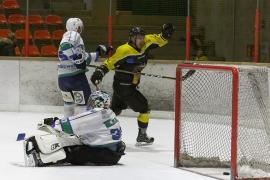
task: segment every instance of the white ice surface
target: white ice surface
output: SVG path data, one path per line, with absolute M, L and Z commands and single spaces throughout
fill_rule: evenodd
M 46 180 L 50 179 L 53 180 L 57 179 L 70 180 L 110 180 L 114 179 L 133 180 L 194 180 L 213 179 L 208 177 L 203 176 L 173 167 L 173 144 L 174 124 L 172 120 L 155 120 L 153 119 L 150 121 L 148 133 L 155 138 L 155 142 L 152 146 L 144 147 L 136 147 L 134 146 L 137 133 L 137 123 L 136 118 L 119 117 L 121 123 L 123 134 L 123 139 L 126 143 L 127 147 L 125 156 L 123 156 L 118 165 L 108 167 L 102 166 L 74 166 L 34 168 L 28 167 L 21 167 L 15 164 L 23 164 L 23 157 L 22 142 L 16 142 L 16 138 L 18 133 L 24 132 L 28 134 L 36 127 L 37 122 L 45 117 L 62 116 L 58 114 L 46 113 L 28 113 L 6 112 L 0 112 L 0 119 L 1 123 L 0 128 L 0 180 L 13 180 L 17 179 L 22 180 Z

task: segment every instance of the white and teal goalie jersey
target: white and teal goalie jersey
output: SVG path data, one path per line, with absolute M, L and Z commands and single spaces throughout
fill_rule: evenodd
M 59 46 L 58 53 L 58 58 L 60 62 L 58 65 L 58 76 L 60 77 L 64 77 L 76 75 L 82 73 L 84 73 L 89 70 L 85 67 L 92 61 L 96 61 L 98 57 L 98 53 L 97 52 L 89 53 L 86 52 L 83 40 L 80 35 L 80 34 L 74 31 L 69 31 L 65 32 Z
M 121 139 L 122 134 L 120 124 L 115 114 L 112 110 L 108 109 L 98 108 L 70 117 L 65 120 L 61 120 L 61 127 L 64 132 L 77 135 L 79 137 L 83 144 L 93 146 L 108 146 L 119 143 Z

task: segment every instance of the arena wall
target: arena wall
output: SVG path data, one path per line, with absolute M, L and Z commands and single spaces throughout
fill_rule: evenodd
M 45 107 L 56 106 L 62 106 L 63 102 L 57 83 L 57 61 L 49 59 L 34 58 L 26 59 L 21 58 L 19 59 L 12 59 L 0 60 L 0 80 L 1 84 L 0 93 L 0 110 L 11 111 L 16 111 L 25 110 L 41 106 Z M 174 86 L 175 82 L 172 80 L 167 80 L 158 78 L 146 77 L 142 77 L 140 88 L 141 92 L 148 98 L 153 110 L 173 110 L 174 90 Z M 156 62 L 150 62 L 144 72 L 171 76 L 175 77 L 175 71 L 176 63 L 164 64 L 160 64 Z M 112 93 L 112 88 L 113 72 L 109 72 L 105 77 L 102 85 L 102 89 Z M 89 68 L 89 72 L 86 73 L 90 83 L 90 78 L 95 68 Z M 94 91 L 96 89 L 91 83 L 91 87 Z
M 8 57 L 0 60 L 0 81 L 1 85 L 0 92 L 0 111 L 21 111 L 62 112 L 62 107 L 63 101 L 57 83 L 57 60 L 54 58 L 8 58 Z M 175 81 L 173 80 L 164 79 L 149 77 L 142 77 L 141 82 L 139 87 L 141 92 L 148 98 L 152 110 L 163 111 L 174 111 L 174 107 Z M 162 61 L 154 60 L 149 62 L 144 72 L 175 77 L 175 71 L 176 65 L 181 61 Z M 102 89 L 112 93 L 113 70 L 106 75 L 102 85 Z M 89 68 L 89 72 L 86 73 L 90 83 L 90 78 L 95 68 Z M 91 83 L 91 87 L 94 91 L 96 89 Z M 261 64 L 267 66 L 269 64 Z M 206 62 L 209 63 L 216 63 L 214 62 Z

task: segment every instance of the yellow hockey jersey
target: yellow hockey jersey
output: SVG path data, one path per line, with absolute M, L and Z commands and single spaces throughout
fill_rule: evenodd
M 148 54 L 150 50 L 155 48 L 164 46 L 169 42 L 160 35 L 162 34 L 149 34 L 145 36 L 144 40 L 144 44 L 140 51 L 138 50 L 132 46 L 128 43 L 122 45 L 117 48 L 115 53 L 108 59 L 104 62 L 104 66 L 106 66 L 109 70 L 116 69 L 123 70 L 135 73 L 139 73 L 143 70 L 147 63 L 148 59 Z M 135 85 L 139 84 L 140 80 L 140 75 L 138 74 L 133 75 L 133 74 L 122 73 L 120 72 L 116 72 L 114 78 L 114 80 L 124 84 L 131 84 Z

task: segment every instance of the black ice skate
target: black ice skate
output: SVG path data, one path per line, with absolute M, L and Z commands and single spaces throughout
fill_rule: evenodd
M 140 129 L 136 140 L 137 141 L 136 146 L 145 146 L 153 144 L 154 140 L 154 138 L 152 137 L 147 136 L 147 135 L 146 131 L 145 133 L 140 132 L 142 131 Z

